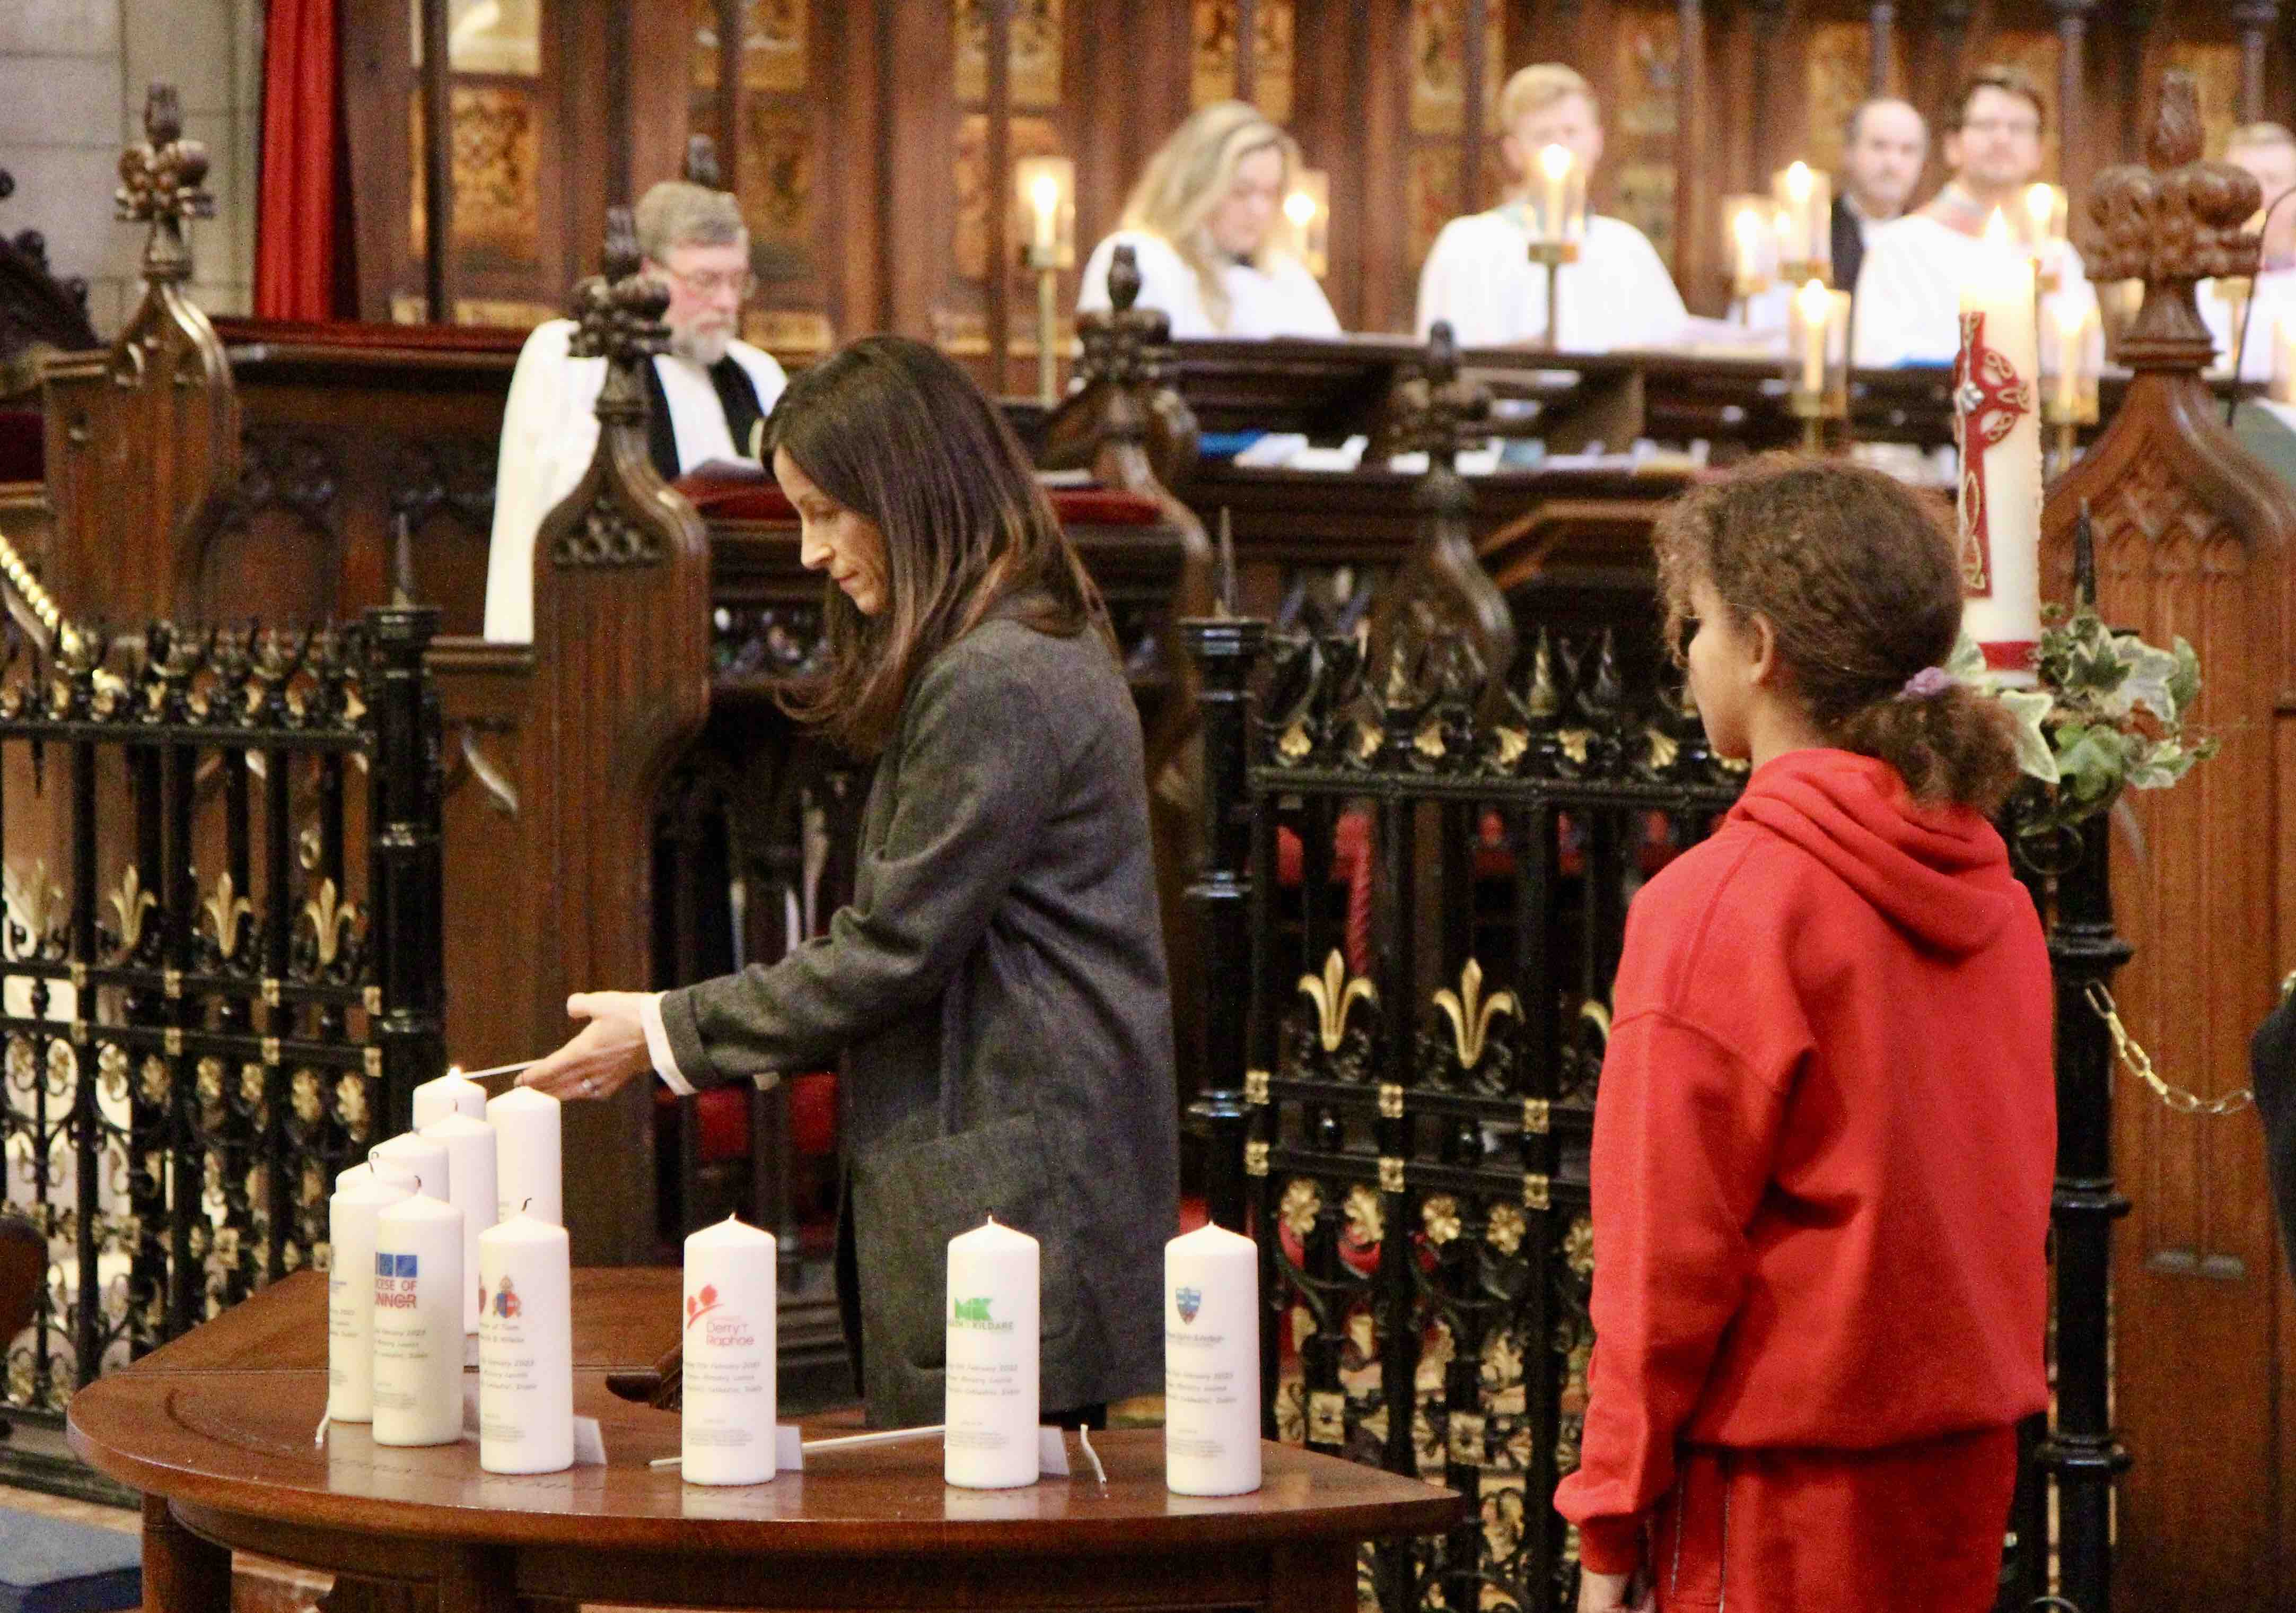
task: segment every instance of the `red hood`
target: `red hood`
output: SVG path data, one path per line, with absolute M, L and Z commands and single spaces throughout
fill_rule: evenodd
M 1895 769 L 1882 761 L 1835 749 L 1803 749 L 1778 756 L 1757 769 L 1730 817 L 1760 826 L 1805 850 L 1922 946 L 1954 958 L 1967 956 L 1988 944 L 2029 897 L 2009 869 L 2004 841 L 1990 823 L 1970 808 L 1916 804 Z

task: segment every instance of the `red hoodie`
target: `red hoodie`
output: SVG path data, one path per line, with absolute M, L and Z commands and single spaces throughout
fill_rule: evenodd
M 1767 762 L 1715 835 L 1658 875 L 1633 901 L 1614 992 L 1614 1021 L 1597 1100 L 1592 1154 L 1595 1347 L 1579 1468 L 1558 1487 L 1556 1507 L 1581 1528 L 1582 1562 L 1597 1572 L 1627 1572 L 1639 1560 L 1641 1517 L 1675 1482 L 1677 1441 L 1734 1447 L 1874 1449 L 2011 1422 L 2044 1407 L 2045 1241 L 2054 1152 L 2051 972 L 2037 917 L 1993 827 L 1969 809 L 1918 807 L 1887 763 L 1837 750 L 1801 750 Z

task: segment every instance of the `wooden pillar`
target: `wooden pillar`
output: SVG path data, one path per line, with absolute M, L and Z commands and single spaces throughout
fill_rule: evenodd
M 1773 171 L 1780 166 L 1775 131 L 1778 127 L 1781 46 L 1788 0 L 1755 0 L 1750 10 L 1752 33 L 1751 71 L 1751 119 L 1754 171 L 1749 190 L 1767 191 Z M 1684 53 L 1685 94 L 1691 73 L 1686 33 Z M 1791 89 L 1791 78 L 1784 81 Z
M 1234 83 L 1235 98 L 1249 104 L 1256 104 L 1257 35 L 1257 0 L 1236 0 L 1233 26 L 1234 29 Z
M 2159 10 L 2159 0 L 2126 0 L 2117 12 L 2123 33 L 2119 87 L 2119 152 L 2121 161 L 2142 160 L 2142 132 L 2150 123 L 2144 114 L 2145 56 L 2148 37 Z
M 1463 45 L 1463 100 L 1461 137 L 1461 185 L 1462 212 L 1472 214 L 1482 210 L 1480 183 L 1483 167 L 1484 110 L 1487 95 L 1483 45 L 1489 0 L 1466 0 L 1464 39 Z
M 2051 0 L 2060 44 L 2056 117 L 2060 132 L 2060 183 L 2075 196 L 2085 195 L 2095 169 L 2094 157 L 2088 142 L 2085 87 L 2086 46 L 2088 14 L 2094 8 L 2095 0 Z
M 1949 114 L 1965 71 L 1964 55 L 1969 27 L 1975 8 L 1974 0 L 1939 0 L 1933 11 L 1937 63 L 1930 103 L 1921 109 L 1931 125 L 1933 160 L 1940 160 L 1945 118 Z
M 1004 395 L 1009 351 L 1011 269 L 1007 226 L 1012 186 L 1010 78 L 1010 37 L 1013 0 L 987 0 L 987 117 L 986 182 L 988 390 L 992 397 Z
M 2242 54 L 2239 120 L 2244 123 L 2259 120 L 2266 116 L 2267 67 L 2268 46 L 2280 9 L 2278 0 L 2242 0 L 2231 9 L 2240 30 Z
M 448 322 L 447 259 L 452 230 L 452 173 L 450 157 L 452 138 L 451 66 L 447 0 L 421 0 L 420 14 L 422 39 L 421 93 L 424 114 L 423 184 L 425 231 L 424 276 L 426 318 L 435 324 Z
M 721 188 L 738 194 L 740 145 L 738 126 L 743 29 L 743 0 L 715 0 L 718 48 L 718 68 L 716 97 L 717 135 Z
M 1681 73 L 1677 132 L 1676 249 L 1672 270 L 1678 284 L 1702 285 L 1712 255 L 1713 181 L 1718 177 L 1710 142 L 1705 19 L 1701 0 L 1678 0 L 1677 13 Z
M 1868 95 L 1880 96 L 1891 93 L 1894 80 L 1894 29 L 1897 6 L 1887 0 L 1878 0 L 1868 7 L 1869 27 L 1869 61 Z

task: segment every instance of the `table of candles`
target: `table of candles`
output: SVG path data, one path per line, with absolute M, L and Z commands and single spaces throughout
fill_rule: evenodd
M 570 1608 L 578 1601 L 845 1607 L 863 1576 L 907 1607 L 1014 1607 L 1089 1597 L 1100 1606 L 1352 1607 L 1357 1543 L 1452 1527 L 1463 1502 L 1447 1490 L 1260 1440 L 1259 1256 L 1251 1240 L 1212 1225 L 1172 1239 L 1165 1252 L 1166 1427 L 1103 1433 L 1038 1427 L 1039 1246 L 1025 1229 L 987 1220 L 948 1243 L 946 1411 L 931 1427 L 871 1430 L 782 1424 L 775 1398 L 776 1245 L 771 1234 L 731 1217 L 685 1239 L 682 1270 L 576 1271 L 560 1218 L 562 1148 L 558 1100 L 529 1088 L 497 1095 L 453 1073 L 416 1090 L 412 1130 L 377 1144 L 334 1184 L 327 1271 L 291 1276 L 77 1395 L 69 1433 L 82 1459 L 145 1493 L 146 1606 L 159 1613 L 226 1605 L 233 1548 L 300 1561 L 340 1576 L 331 1605 L 354 1610 L 432 1584 L 442 1609 Z M 605 1377 L 650 1363 L 670 1340 L 682 1341 L 682 1408 L 673 1414 L 616 1398 Z

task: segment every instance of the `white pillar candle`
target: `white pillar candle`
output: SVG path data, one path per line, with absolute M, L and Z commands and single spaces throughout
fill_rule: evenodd
M 557 1099 L 531 1087 L 515 1087 L 488 1101 L 486 1118 L 496 1132 L 497 1220 L 522 1213 L 553 1224 L 563 1225 L 562 1173 L 562 1106 Z
M 1961 287 L 1962 349 L 1956 370 L 1956 424 L 1963 456 L 1957 524 L 1965 595 L 1964 626 L 1994 671 L 2011 681 L 2031 682 L 2031 656 L 2039 634 L 2038 553 L 2042 482 L 2038 383 L 2038 334 L 2032 260 L 2013 250 L 2005 219 L 1997 211 L 1986 233 L 1986 249 L 1976 273 Z
M 373 1440 L 379 1445 L 409 1446 L 450 1444 L 460 1438 L 463 1418 L 463 1216 L 451 1204 L 422 1193 L 406 1197 L 383 1209 L 378 1216 L 374 1263 Z
M 946 1345 L 944 1477 L 948 1485 L 992 1490 L 1031 1484 L 1038 1478 L 1039 1300 L 1039 1247 L 1036 1239 L 992 1221 L 949 1240 L 947 1261 L 948 1313 Z
M 371 1167 L 380 1162 L 415 1179 L 422 1194 L 441 1200 L 452 1200 L 449 1155 L 442 1143 L 406 1132 L 378 1144 L 370 1150 Z
M 732 1218 L 688 1236 L 684 1245 L 683 1387 L 681 1474 L 688 1484 L 748 1485 L 770 1481 L 775 1473 L 777 1247 L 774 1236 Z
M 413 1129 L 422 1132 L 450 1113 L 460 1113 L 475 1119 L 485 1119 L 488 1099 L 483 1086 L 463 1076 L 458 1069 L 451 1068 L 444 1076 L 417 1085 L 413 1091 Z
M 334 1422 L 367 1422 L 373 1416 L 373 1331 L 377 1219 L 381 1210 L 406 1197 L 411 1188 L 396 1180 L 376 1180 L 371 1174 L 338 1189 L 329 1201 L 329 1390 L 327 1416 Z
M 495 1132 L 490 1123 L 454 1109 L 425 1129 L 422 1136 L 444 1147 L 447 1153 L 449 1201 L 463 1213 L 464 1333 L 479 1333 L 480 1303 L 476 1279 L 480 1267 L 480 1237 L 498 1220 Z
M 484 1304 L 480 1323 L 480 1462 L 483 1470 L 502 1475 L 562 1471 L 573 1463 L 573 1436 L 570 1247 L 564 1228 L 520 1214 L 488 1228 L 477 1238 L 479 1282 L 464 1286 L 483 1290 Z
M 369 1164 L 364 1160 L 347 1168 L 334 1178 L 333 1190 L 338 1193 L 344 1191 L 357 1184 L 365 1182 L 372 1179 L 373 1173 Z
M 1169 1240 L 1166 1247 L 1166 1459 L 1168 1488 L 1175 1494 L 1203 1497 L 1250 1493 L 1260 1486 L 1258 1247 L 1251 1239 L 1210 1224 Z

